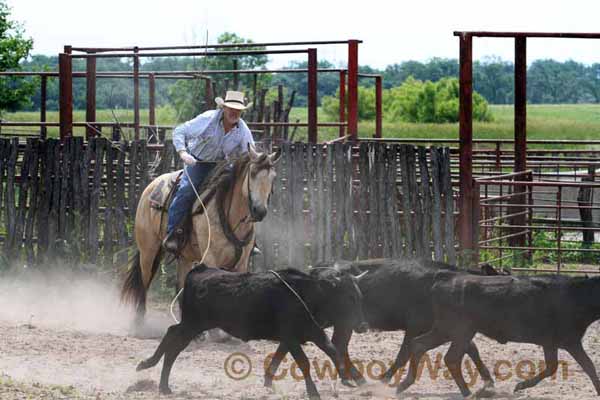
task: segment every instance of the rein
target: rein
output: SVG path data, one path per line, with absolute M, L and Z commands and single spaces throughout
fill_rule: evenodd
M 240 259 L 243 251 L 243 248 L 249 244 L 255 229 L 253 226 L 243 239 L 238 239 L 234 232 L 235 232 L 241 223 L 248 219 L 248 216 L 242 219 L 234 228 L 230 225 L 228 215 L 230 214 L 233 194 L 231 190 L 229 202 L 229 209 L 225 213 L 224 201 L 219 201 L 220 204 L 217 205 L 219 220 L 224 234 L 228 241 L 234 246 L 235 251 L 234 262 L 226 269 L 232 269 L 236 266 Z M 249 180 L 249 167 L 247 167 L 246 177 L 248 184 L 248 204 L 249 210 L 251 213 L 251 196 Z M 223 199 L 219 199 L 224 194 L 220 194 L 218 200 L 225 200 Z

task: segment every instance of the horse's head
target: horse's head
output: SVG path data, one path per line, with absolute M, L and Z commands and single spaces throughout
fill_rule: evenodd
M 272 190 L 273 181 L 276 175 L 274 166 L 281 156 L 280 150 L 271 154 L 257 152 L 253 145 L 248 145 L 248 152 L 250 159 L 246 179 L 246 184 L 244 188 L 244 193 L 248 198 L 248 204 L 251 216 L 254 221 L 262 221 L 266 215 L 269 200 Z

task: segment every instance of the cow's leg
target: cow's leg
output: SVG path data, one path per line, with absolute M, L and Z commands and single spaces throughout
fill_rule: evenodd
M 465 339 L 464 336 L 457 339 L 453 340 L 444 358 L 447 367 L 464 397 L 470 396 L 471 392 L 466 383 L 462 374 L 462 361 L 467 350 L 474 333 Z
M 179 354 L 191 341 L 194 337 L 203 330 L 194 329 L 188 325 L 181 323 L 180 324 L 171 326 L 155 352 L 150 358 L 141 362 L 137 367 L 137 371 L 149 368 L 157 364 L 164 353 L 165 358 L 163 364 L 159 389 L 161 393 L 166 394 L 171 393 L 168 383 L 170 373 L 173 363 Z
M 264 387 L 272 387 L 272 382 L 276 372 L 280 365 L 283 360 L 288 352 L 287 346 L 283 343 L 280 343 L 276 351 L 273 355 L 268 366 L 265 370 L 264 381 Z
M 322 329 L 316 330 L 312 340 L 334 363 L 338 371 L 341 378 L 342 384 L 351 387 L 355 387 L 350 380 L 350 376 L 346 369 L 346 364 L 345 360 L 342 355 L 342 353 L 338 352 L 336 348 L 327 336 L 325 332 Z
M 583 348 L 580 341 L 565 348 L 580 366 L 581 366 L 584 371 L 590 378 L 595 388 L 598 395 L 600 395 L 600 381 L 599 381 L 595 366 Z
M 343 357 L 346 369 L 349 371 L 352 378 L 356 383 L 358 385 L 362 385 L 366 384 L 366 380 L 358 369 L 354 365 L 351 360 L 348 351 L 348 345 L 352 335 L 352 328 L 346 328 L 334 327 L 334 330 L 332 338 L 332 343 L 336 348 L 338 353 Z
M 394 362 L 386 372 L 382 375 L 381 380 L 384 383 L 389 383 L 395 374 L 400 368 L 406 364 L 409 359 L 410 355 L 410 346 L 411 342 L 414 338 L 414 336 L 411 332 L 407 330 L 405 334 L 404 338 L 399 351 Z
M 434 327 L 433 329 L 426 333 L 417 337 L 410 342 L 409 347 L 409 357 L 410 361 L 409 370 L 406 378 L 401 382 L 397 388 L 397 395 L 404 391 L 415 382 L 419 363 L 421 359 L 426 352 L 443 344 L 449 340 L 447 335 Z
M 308 396 L 312 400 L 320 400 L 320 396 L 312 379 L 310 373 L 310 366 L 309 361 L 301 347 L 298 342 L 287 342 L 286 345 L 303 374 L 305 381 Z
M 558 349 L 555 347 L 548 347 L 544 346 L 544 354 L 545 358 L 546 368 L 542 371 L 536 376 L 530 379 L 525 380 L 518 383 L 515 387 L 514 392 L 526 389 L 532 387 L 536 385 L 542 380 L 553 375 L 556 371 L 558 367 Z
M 467 347 L 467 353 L 474 363 L 484 382 L 484 389 L 490 388 L 494 386 L 494 381 L 489 370 L 486 366 L 481 359 L 479 352 L 477 347 L 472 340 Z

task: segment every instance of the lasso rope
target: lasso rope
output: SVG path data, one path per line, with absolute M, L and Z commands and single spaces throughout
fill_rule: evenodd
M 194 192 L 203 209 L 203 212 L 206 218 L 208 227 L 208 239 L 206 248 L 200 261 L 200 263 L 203 263 L 206 256 L 210 247 L 211 239 L 211 232 L 210 219 L 208 215 L 208 212 L 203 201 L 197 191 L 195 186 L 192 181 L 187 171 L 187 166 L 184 166 L 184 172 L 193 189 Z M 175 303 L 181 294 L 183 290 L 183 286 L 182 286 L 172 301 L 170 307 L 170 312 L 173 319 L 176 323 L 180 323 L 173 311 Z

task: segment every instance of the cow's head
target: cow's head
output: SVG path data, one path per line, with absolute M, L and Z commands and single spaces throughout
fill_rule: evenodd
M 319 275 L 323 280 L 327 290 L 330 294 L 327 306 L 329 314 L 335 316 L 336 321 L 330 321 L 336 324 L 342 324 L 358 333 L 364 333 L 368 328 L 368 324 L 364 316 L 362 307 L 363 297 L 359 284 L 360 280 L 365 276 L 367 272 L 357 275 L 345 271 L 341 271 L 334 268 L 317 268 L 314 273 Z

